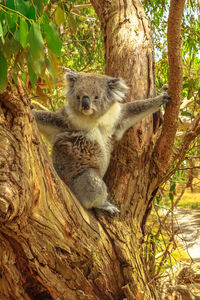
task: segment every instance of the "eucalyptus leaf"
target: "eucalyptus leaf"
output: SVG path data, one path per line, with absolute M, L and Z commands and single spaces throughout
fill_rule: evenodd
M 1 86 L 6 82 L 7 76 L 7 63 L 5 58 L 2 52 L 1 51 L 0 49 L 0 75 L 1 73 L 0 78 L 0 86 Z
M 28 62 L 28 71 L 32 87 L 34 87 L 35 84 L 37 80 L 37 76 L 33 70 L 31 63 L 32 62 Z
M 1 22 L 0 23 L 0 37 L 2 41 L 3 45 L 5 42 L 4 37 L 3 28 Z
M 58 26 L 59 28 L 61 24 L 64 24 L 65 19 L 65 15 L 63 10 L 62 10 L 60 6 L 59 5 L 55 13 L 55 19 L 56 23 Z
M 55 54 L 60 55 L 61 53 L 62 42 L 61 41 L 58 37 L 53 27 L 54 26 L 52 26 L 48 24 L 43 24 L 42 26 L 44 33 L 44 35 L 46 39 L 48 48 L 52 50 Z
M 42 53 L 43 48 L 44 44 L 44 41 L 40 30 L 38 24 L 34 23 L 31 26 L 30 31 L 28 35 L 28 41 L 30 45 L 30 48 L 31 54 L 34 60 L 35 60 L 39 59 Z
M 20 42 L 23 48 L 25 48 L 25 47 L 27 43 L 28 29 L 28 25 L 26 21 L 22 18 L 20 20 Z

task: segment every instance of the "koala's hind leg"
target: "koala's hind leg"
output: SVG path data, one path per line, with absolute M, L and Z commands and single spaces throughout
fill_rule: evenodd
M 104 182 L 99 176 L 96 170 L 91 168 L 81 173 L 83 174 L 79 175 L 75 178 L 70 186 L 77 198 L 82 204 L 85 208 L 89 209 L 92 208 L 96 208 L 105 210 L 113 214 L 119 212 L 118 208 L 109 202 L 107 200 L 107 188 Z

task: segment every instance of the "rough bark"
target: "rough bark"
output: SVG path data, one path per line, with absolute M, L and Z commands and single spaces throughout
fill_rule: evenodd
M 136 222 L 132 222 L 133 228 L 128 227 L 120 218 L 111 218 L 100 213 L 96 215 L 91 211 L 85 211 L 58 177 L 53 168 L 46 149 L 41 140 L 29 108 L 29 102 L 19 80 L 17 91 L 13 86 L 0 97 L 1 110 L 0 127 L 1 136 L 0 159 L 0 219 L 1 223 L 0 240 L 0 299 L 121 299 L 134 299 L 139 292 L 144 292 L 144 299 L 151 299 L 151 294 L 147 284 L 145 272 L 140 255 L 139 242 L 141 235 Z
M 141 2 L 129 0 L 123 1 L 107 1 L 102 0 L 98 1 L 91 1 L 101 22 L 105 46 L 106 73 L 110 75 L 117 76 L 124 78 L 130 87 L 130 92 L 126 101 L 132 101 L 138 99 L 144 99 L 155 95 L 154 68 L 154 51 L 150 27 L 143 8 Z M 155 114 L 153 123 L 153 117 L 147 118 L 130 130 L 116 148 L 113 154 L 109 169 L 106 176 L 106 181 L 109 187 L 111 195 L 121 206 L 121 216 L 127 220 L 131 220 L 133 215 L 137 220 L 141 224 L 150 199 L 153 191 L 148 192 L 149 181 L 152 179 L 149 177 L 150 159 L 153 147 L 154 133 L 158 128 L 160 114 Z
M 88 295 L 92 294 L 94 299 L 98 299 L 90 285 L 89 280 L 85 279 L 82 270 L 90 270 L 90 263 L 95 264 L 91 257 L 96 253 L 92 251 L 92 244 L 89 240 L 96 244 L 101 243 L 100 235 L 102 230 L 92 215 L 86 215 L 78 203 L 74 204 L 71 196 L 63 186 L 54 172 L 45 149 L 38 137 L 38 132 L 34 132 L 33 119 L 28 110 L 29 102 L 26 103 L 25 111 L 13 112 L 9 107 L 18 107 L 22 102 L 18 95 L 14 99 L 12 91 L 1 95 L 2 112 L 1 117 L 1 202 L 1 245 L 0 249 L 1 255 L 1 280 L 0 299 L 7 299 L 32 299 L 82 299 L 85 293 L 80 290 L 89 291 Z M 109 240 L 102 250 L 105 260 L 109 252 Z M 79 289 L 82 294 L 79 298 Z M 76 284 L 71 283 L 76 279 Z M 97 280 L 101 274 L 96 276 Z
M 45 147 L 40 137 L 29 108 L 29 101 L 20 80 L 16 89 L 13 84 L 5 93 L 0 96 L 0 131 L 1 135 L 0 156 L 0 220 L 1 224 L 0 237 L 0 299 L 115 299 L 159 299 L 153 279 L 149 278 L 142 260 L 141 240 L 142 240 L 141 224 L 145 217 L 147 209 L 156 192 L 157 174 L 151 172 L 151 157 L 159 121 L 159 114 L 154 120 L 150 117 L 134 127 L 116 148 L 106 178 L 111 195 L 115 198 L 121 208 L 121 213 L 113 218 L 100 212 L 86 211 L 74 197 L 70 191 L 60 180 L 54 170 Z M 110 75 L 123 77 L 131 87 L 128 100 L 147 98 L 155 94 L 153 47 L 149 25 L 140 2 L 136 0 L 111 0 L 91 0 L 101 21 L 105 43 L 106 55 L 106 72 Z
M 157 299 L 153 281 L 150 282 L 141 258 L 141 229 L 137 219 L 141 219 L 145 212 L 146 200 L 143 196 L 145 192 L 139 190 L 138 180 L 142 180 L 143 175 L 138 175 L 133 186 L 137 184 L 135 204 L 142 200 L 138 210 L 134 212 L 135 205 L 125 223 L 124 217 L 130 203 L 124 203 L 120 216 L 110 217 L 101 213 L 95 213 L 91 211 L 85 211 L 57 176 L 52 166 L 29 111 L 29 103 L 19 81 L 19 88 L 15 91 L 13 87 L 1 96 L 1 134 L 2 138 L 1 155 L 1 200 L 0 204 L 1 214 L 1 257 L 0 299 L 124 299 L 134 299 L 139 295 L 143 295 L 143 299 Z M 129 6 L 125 5 L 110 7 L 109 24 L 115 23 L 112 35 L 116 43 L 121 45 L 118 63 L 118 51 L 116 47 L 109 54 L 108 73 L 128 79 L 135 71 L 139 76 L 128 83 L 139 81 L 132 91 L 134 98 L 141 98 L 151 96 L 154 92 L 153 64 L 152 43 L 148 24 L 140 3 L 137 9 L 130 1 Z M 116 195 L 121 190 L 121 199 L 125 199 L 126 194 L 122 188 L 126 181 L 132 180 L 130 175 L 133 170 L 132 164 L 140 157 L 140 162 L 148 162 L 144 180 L 148 177 L 149 157 L 146 145 L 144 153 L 141 149 L 151 140 L 152 128 L 152 121 L 143 124 L 147 131 L 138 128 L 134 131 L 138 134 L 136 139 L 129 135 L 123 147 L 123 160 L 118 165 L 117 172 L 123 164 L 123 179 L 120 184 L 120 189 L 116 189 Z M 128 147 L 131 138 L 138 150 L 128 157 L 124 151 Z M 125 64 L 132 62 L 131 72 L 125 76 Z M 114 47 L 108 31 L 108 39 L 105 46 L 110 48 Z M 124 61 L 123 50 L 128 49 L 129 60 Z M 118 68 L 114 70 L 114 62 L 120 64 Z M 141 173 L 136 164 L 135 173 Z M 130 168 L 126 175 L 127 161 Z M 116 10 L 120 8 L 120 20 Z M 127 30 L 131 30 L 131 42 Z M 111 1 L 116 5 L 119 1 Z M 132 31 L 132 26 L 138 28 Z M 120 40 L 124 35 L 126 39 Z M 149 33 L 143 33 L 144 29 Z

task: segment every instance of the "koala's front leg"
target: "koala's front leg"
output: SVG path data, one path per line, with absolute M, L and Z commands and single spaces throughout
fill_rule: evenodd
M 65 121 L 63 117 L 59 114 L 59 110 L 58 112 L 54 112 L 38 110 L 32 110 L 32 112 L 35 118 L 39 130 L 45 137 L 50 143 L 53 143 L 54 139 L 56 135 L 64 130 L 67 130 L 67 126 Z
M 169 95 L 165 92 L 164 93 L 154 98 L 150 98 L 145 100 L 139 100 L 123 104 L 121 104 L 121 118 L 119 119 L 119 123 L 116 128 L 115 135 L 116 140 L 120 140 L 125 132 L 127 130 L 131 127 L 136 123 L 140 121 L 145 117 L 159 110 L 159 109 L 161 105 L 170 101 L 170 99 Z
M 107 211 L 112 214 L 119 212 L 118 208 L 109 202 L 107 200 L 107 196 L 108 197 L 106 184 L 104 182 L 100 177 L 95 169 L 91 168 L 89 168 L 80 175 L 77 176 L 70 185 L 71 190 L 73 191 L 77 198 L 82 204 L 84 207 L 88 209 L 95 208 L 101 209 Z

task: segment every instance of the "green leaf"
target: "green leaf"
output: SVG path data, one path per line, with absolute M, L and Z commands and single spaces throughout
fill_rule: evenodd
M 35 84 L 37 80 L 37 76 L 34 71 L 33 72 L 32 66 L 30 62 L 28 62 L 28 71 L 32 87 L 34 87 Z
M 19 42 L 20 40 L 20 33 L 19 29 L 16 29 L 14 33 L 14 36 L 15 40 Z
M 191 117 L 192 115 L 192 113 L 188 111 L 182 111 L 181 114 L 182 116 L 186 116 Z
M 45 5 L 44 1 L 38 0 L 34 0 L 34 4 L 36 8 L 38 15 L 40 15 L 40 17 L 43 11 L 44 5 Z
M 179 116 L 179 121 L 182 125 L 183 123 L 183 122 Z
M 55 73 L 50 60 L 49 59 L 48 57 L 45 61 L 46 65 L 48 71 L 54 80 L 57 76 L 56 75 L 56 73 Z
M 6 25 L 4 23 L 2 27 L 3 28 L 3 32 L 4 38 L 5 36 L 8 31 L 8 29 Z
M 25 48 L 25 47 L 27 43 L 28 29 L 28 25 L 24 19 L 22 17 L 20 20 L 20 42 L 23 48 Z
M 0 49 L 0 75 L 1 73 L 0 78 L 0 86 L 1 86 L 6 82 L 7 76 L 7 63 L 5 58 L 2 52 L 1 51 Z
M 55 13 L 55 21 L 58 26 L 59 28 L 61 24 L 64 24 L 65 18 L 64 12 L 58 5 L 58 7 Z
M 19 42 L 17 41 L 13 38 L 9 38 L 9 36 L 6 36 L 5 38 L 4 51 L 6 60 L 9 62 L 9 61 L 13 56 L 13 55 L 15 56 L 19 50 L 20 46 Z
M 46 12 L 45 12 L 40 19 L 41 19 L 42 23 L 46 23 L 49 24 L 50 22 L 49 18 Z
M 42 53 L 43 48 L 44 44 L 44 39 L 43 41 L 42 35 L 38 26 L 36 23 L 33 23 L 31 26 L 30 31 L 28 35 L 28 41 L 30 45 L 30 48 L 31 54 L 34 60 L 35 60 L 39 59 Z
M 10 29 L 16 27 L 16 24 L 18 19 L 18 15 L 14 13 L 12 14 L 7 14 L 7 20 L 8 28 Z
M 61 53 L 62 42 L 61 41 L 58 37 L 52 25 L 44 24 L 42 26 L 47 43 L 48 48 L 53 51 L 53 52 L 59 56 Z
M 15 0 L 6 0 L 6 5 L 7 7 L 15 10 Z
M 28 15 L 29 19 L 32 19 L 36 21 L 36 12 L 34 7 L 32 6 L 30 6 Z
M 176 187 L 176 183 L 174 182 L 173 181 L 170 187 L 170 191 L 174 191 Z
M 14 0 L 15 6 L 16 6 L 16 10 L 22 14 L 27 17 L 29 17 L 29 13 L 30 1 L 24 1 L 18 0 Z
M 4 37 L 3 28 L 1 22 L 0 23 L 0 37 L 2 41 L 3 45 L 5 42 Z
M 44 65 L 44 58 L 42 54 L 39 59 L 31 62 L 32 68 L 34 72 L 37 76 L 40 76 L 41 73 Z

